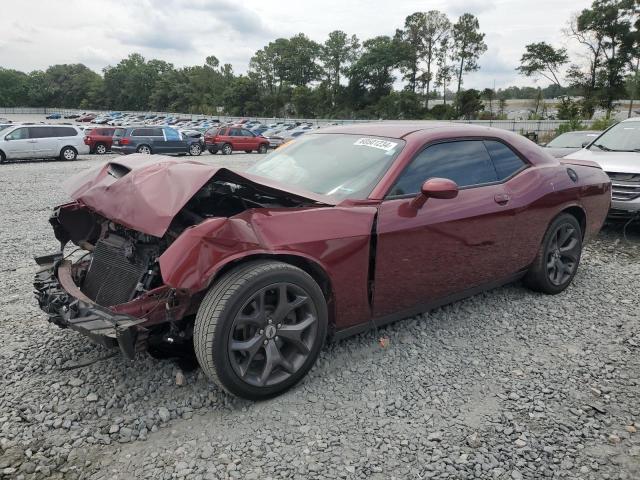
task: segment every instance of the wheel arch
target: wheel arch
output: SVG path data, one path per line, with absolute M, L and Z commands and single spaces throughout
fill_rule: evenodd
M 327 304 L 329 331 L 331 332 L 336 323 L 336 312 L 333 286 L 330 276 L 320 264 L 305 256 L 287 253 L 255 253 L 231 260 L 219 268 L 209 282 L 209 286 L 213 285 L 216 281 L 232 269 L 249 262 L 257 260 L 267 260 L 278 261 L 292 265 L 299 268 L 309 274 L 319 286 L 323 293 Z
M 587 218 L 585 210 L 581 206 L 577 205 L 572 205 L 562 210 L 559 214 L 566 213 L 571 215 L 575 217 L 580 225 L 582 237 L 584 241 L 586 232 L 587 222 Z

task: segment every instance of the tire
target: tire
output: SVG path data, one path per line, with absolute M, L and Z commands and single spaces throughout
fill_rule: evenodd
M 196 143 L 193 144 L 189 146 L 189 154 L 192 156 L 198 156 L 202 153 L 202 149 L 200 145 Z
M 107 148 L 105 144 L 99 143 L 97 144 L 96 145 L 94 151 L 96 154 L 101 155 L 105 154 L 107 152 Z
M 268 147 L 266 144 L 262 144 L 259 146 L 258 153 L 263 154 L 267 153 Z
M 137 153 L 146 154 L 152 154 L 151 148 L 147 145 L 141 145 L 136 149 Z
M 579 222 L 573 215 L 562 213 L 555 218 L 549 226 L 533 263 L 524 278 L 525 285 L 533 290 L 549 294 L 558 294 L 567 288 L 573 280 L 579 265 L 582 249 L 582 232 Z
M 228 155 L 232 154 L 233 150 L 232 146 L 229 144 L 224 144 L 221 150 L 223 155 Z
M 217 154 L 218 150 L 219 149 L 211 147 L 209 148 L 208 149 L 208 150 L 210 154 L 215 154 L 213 155 Z
M 72 161 L 76 160 L 77 156 L 77 152 L 73 147 L 67 146 L 62 148 L 60 152 L 59 159 L 63 161 Z
M 306 272 L 292 265 L 275 261 L 255 261 L 242 265 L 231 271 L 215 282 L 202 301 L 196 316 L 193 339 L 196 356 L 205 374 L 218 385 L 231 394 L 250 400 L 260 400 L 277 396 L 293 386 L 305 376 L 316 360 L 327 334 L 327 307 L 325 298 L 318 284 Z M 284 305 L 279 315 L 277 305 Z M 287 301 L 279 302 L 283 297 Z
M 0 164 L 5 163 L 6 163 L 7 159 L 6 158 L 6 154 L 5 156 L 4 152 L 0 151 Z
M 252 153 L 252 150 L 245 150 L 245 153 L 249 154 Z

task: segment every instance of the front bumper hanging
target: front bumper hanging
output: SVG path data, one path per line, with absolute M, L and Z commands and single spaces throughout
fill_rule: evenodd
M 130 359 L 134 358 L 136 351 L 136 345 L 140 335 L 145 329 L 138 326 L 146 320 L 128 315 L 114 312 L 95 303 L 83 293 L 73 280 L 71 261 L 63 259 L 61 252 L 35 258 L 36 263 L 42 267 L 36 274 L 34 279 L 35 295 L 40 307 L 48 316 L 49 321 L 63 328 L 71 328 L 89 337 L 93 342 L 110 348 L 118 346 L 124 355 Z

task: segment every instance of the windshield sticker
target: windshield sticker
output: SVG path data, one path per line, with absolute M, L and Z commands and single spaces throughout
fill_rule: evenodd
M 394 149 L 399 143 L 392 142 L 385 140 L 374 138 L 359 138 L 353 145 L 366 146 L 371 147 L 383 150 L 388 152 Z

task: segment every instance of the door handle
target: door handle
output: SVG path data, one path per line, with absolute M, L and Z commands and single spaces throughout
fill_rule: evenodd
M 504 205 L 508 203 L 511 197 L 508 194 L 504 193 L 499 193 L 494 196 L 494 201 L 500 205 Z
M 35 140 L 29 140 L 28 143 L 37 143 L 37 141 Z

